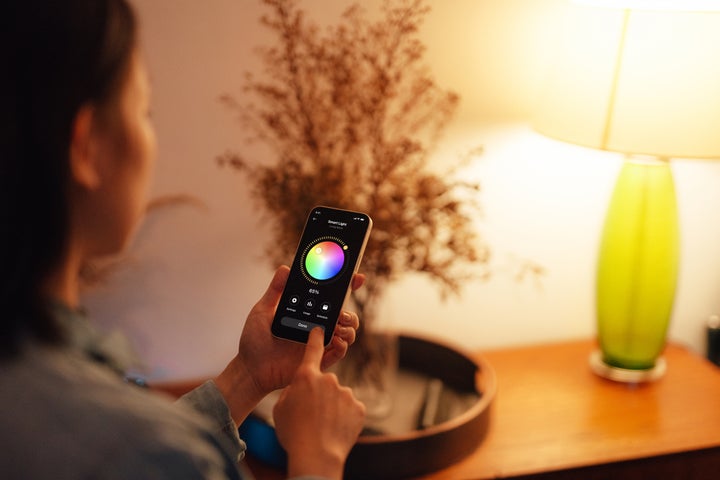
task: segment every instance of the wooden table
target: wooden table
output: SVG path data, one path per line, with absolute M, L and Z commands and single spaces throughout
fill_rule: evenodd
M 664 353 L 669 368 L 664 377 L 651 384 L 628 385 L 605 380 L 593 374 L 588 365 L 588 357 L 595 347 L 593 341 L 574 341 L 547 345 L 486 351 L 481 354 L 493 367 L 497 375 L 498 393 L 494 403 L 487 437 L 473 454 L 451 467 L 419 478 L 426 480 L 490 479 L 497 478 L 528 479 L 640 479 L 715 480 L 720 478 L 720 369 L 702 357 L 676 345 L 669 345 Z M 258 464 L 250 459 L 250 465 L 258 479 L 283 478 L 281 473 Z
M 489 431 L 485 440 L 471 456 L 444 470 L 422 477 L 427 480 L 449 479 L 529 478 L 590 479 L 611 478 L 720 479 L 720 369 L 700 356 L 676 345 L 669 345 L 664 353 L 669 368 L 663 378 L 651 384 L 627 385 L 605 380 L 591 373 L 587 358 L 595 346 L 590 340 L 547 345 L 487 351 L 481 354 L 495 369 L 498 381 L 498 393 L 494 403 Z

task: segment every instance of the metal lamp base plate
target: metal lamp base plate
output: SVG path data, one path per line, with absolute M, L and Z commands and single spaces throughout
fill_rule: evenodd
M 649 369 L 626 369 L 609 365 L 603 361 L 602 351 L 596 350 L 591 355 L 589 361 L 592 371 L 596 374 L 604 378 L 618 382 L 629 383 L 638 383 L 655 381 L 663 376 L 667 368 L 666 362 L 664 357 L 659 357 L 656 362 L 655 366 Z

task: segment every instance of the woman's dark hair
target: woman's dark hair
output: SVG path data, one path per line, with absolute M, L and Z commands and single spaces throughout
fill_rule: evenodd
M 58 266 L 65 250 L 69 227 L 68 189 L 69 185 L 69 150 L 73 122 L 80 108 L 87 103 L 100 104 L 110 99 L 121 88 L 136 41 L 136 21 L 132 9 L 125 0 L 7 0 L 11 6 L 4 5 L 0 17 L 0 177 L 0 349 L 7 356 L 16 352 L 23 338 L 29 336 L 52 342 L 62 338 L 48 307 L 48 299 L 43 297 L 42 287 L 48 276 Z

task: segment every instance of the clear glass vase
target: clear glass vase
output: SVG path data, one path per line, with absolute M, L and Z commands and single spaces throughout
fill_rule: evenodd
M 398 357 L 398 335 L 391 332 L 371 332 L 365 331 L 360 333 L 356 341 L 350 348 L 347 355 L 336 365 L 335 370 L 341 383 L 352 388 L 354 395 L 365 404 L 366 410 L 367 425 L 371 426 L 376 421 L 384 419 L 392 413 L 393 405 L 393 389 L 399 368 Z

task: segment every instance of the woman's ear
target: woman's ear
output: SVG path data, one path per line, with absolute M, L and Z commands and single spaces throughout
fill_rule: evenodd
M 96 112 L 94 107 L 90 105 L 84 105 L 79 110 L 75 117 L 71 134 L 70 150 L 69 154 L 71 178 L 76 184 L 89 190 L 94 190 L 99 187 L 101 177 L 99 169 L 98 147 L 96 135 L 97 131 L 94 125 L 96 118 Z

